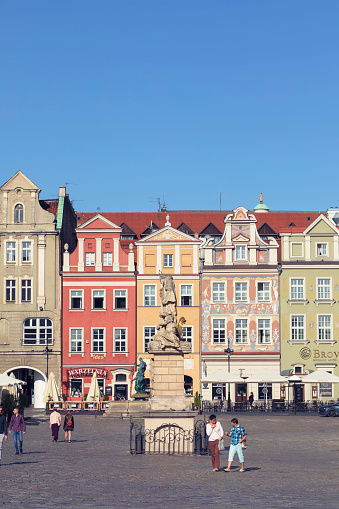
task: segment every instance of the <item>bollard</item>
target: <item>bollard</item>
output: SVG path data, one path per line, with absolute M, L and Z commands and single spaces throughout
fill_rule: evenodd
M 135 448 L 136 454 L 143 454 L 144 450 L 143 449 L 143 437 L 142 433 L 137 433 L 135 437 Z

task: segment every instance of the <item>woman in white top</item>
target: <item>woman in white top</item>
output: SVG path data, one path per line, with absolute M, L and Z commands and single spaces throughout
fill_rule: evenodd
M 209 447 L 211 452 L 212 458 L 212 467 L 213 471 L 218 472 L 220 464 L 219 455 L 219 441 L 223 438 L 224 432 L 220 422 L 216 420 L 216 415 L 212 414 L 209 419 L 210 422 L 206 425 L 206 433 L 209 438 Z

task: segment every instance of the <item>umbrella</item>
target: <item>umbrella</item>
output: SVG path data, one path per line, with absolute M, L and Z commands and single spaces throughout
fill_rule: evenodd
M 286 378 L 282 376 L 279 374 L 274 373 L 267 370 L 262 370 L 264 371 L 259 372 L 256 374 L 252 375 L 246 379 L 246 383 L 265 383 L 263 384 L 272 383 L 283 383 L 287 382 Z M 266 387 L 265 396 L 265 404 L 267 407 L 267 389 Z
M 12 384 L 14 385 L 8 385 L 5 387 L 3 388 L 7 389 L 8 393 L 14 396 L 18 395 L 17 394 L 17 389 L 16 384 Z M 13 372 L 11 372 L 9 376 L 10 378 L 15 379 Z
M 224 370 L 220 370 L 214 373 L 213 373 L 202 379 L 202 383 L 207 383 L 211 382 L 216 383 L 243 383 L 244 381 L 240 376 L 229 373 Z
M 326 371 L 322 370 L 318 370 L 311 373 L 311 374 L 307 375 L 302 378 L 302 383 L 339 383 L 339 377 L 332 374 Z
M 100 401 L 100 393 L 97 376 L 96 370 L 93 375 L 91 383 L 87 397 L 87 401 Z
M 60 397 L 57 386 L 54 373 L 52 371 L 49 376 L 48 380 L 43 396 L 43 402 L 54 401 L 60 401 Z
M 15 378 L 13 374 L 13 377 L 5 374 L 0 374 L 0 387 L 8 386 L 10 385 L 21 384 L 26 385 L 26 382 L 23 381 Z
M 279 374 L 274 373 L 267 370 L 263 370 L 263 371 L 257 373 L 253 375 L 252 375 L 246 379 L 246 383 L 286 383 L 287 381 L 286 377 L 284 377 Z
M 5 374 L 0 374 L 0 390 L 1 388 L 0 395 L 0 400 L 1 402 L 3 387 L 17 385 L 21 384 L 26 385 L 26 382 L 20 380 L 15 378 L 14 376 L 13 373 L 10 374 L 13 375 L 13 376 L 9 376 Z

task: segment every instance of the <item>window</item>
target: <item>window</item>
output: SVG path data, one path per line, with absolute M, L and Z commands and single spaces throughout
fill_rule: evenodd
M 332 384 L 330 383 L 319 383 L 319 396 L 320 398 L 325 397 L 333 397 L 332 386 Z
M 247 320 L 245 319 L 236 319 L 235 322 L 235 341 L 237 344 L 242 343 L 247 343 Z
M 241 302 L 247 301 L 247 283 L 235 283 L 235 301 L 243 301 Z
M 182 330 L 182 339 L 183 341 L 187 341 L 191 343 L 192 343 L 193 335 L 193 327 L 189 326 L 187 327 L 183 327 Z
M 70 307 L 72 309 L 84 309 L 83 304 L 83 290 L 71 290 Z
M 270 320 L 268 319 L 259 319 L 258 322 L 258 344 L 266 344 L 270 343 L 271 339 L 270 328 L 271 330 L 270 324 Z
M 99 379 L 98 377 L 98 383 L 100 395 L 100 397 L 104 397 L 105 391 L 105 380 L 103 379 Z
M 16 243 L 14 242 L 6 242 L 6 262 L 15 262 L 16 260 Z
M 21 282 L 21 301 L 24 302 L 31 302 L 31 280 L 23 279 Z
M 88 266 L 94 266 L 95 264 L 95 253 L 93 252 L 89 252 L 85 253 L 85 265 Z
M 92 309 L 104 309 L 105 301 L 105 290 L 93 290 L 93 302 Z
M 47 318 L 26 318 L 23 323 L 23 345 L 48 345 L 52 344 L 53 340 L 53 332 L 52 321 Z
M 119 353 L 126 353 L 127 351 L 127 346 L 126 329 L 124 328 L 116 328 L 118 329 L 114 329 L 114 352 Z
M 72 328 L 71 331 L 71 349 L 70 351 L 74 353 L 83 351 L 83 329 L 79 328 Z
M 294 369 L 294 374 L 301 374 L 303 373 L 303 369 L 302 366 L 295 366 Z
M 213 343 L 225 343 L 226 338 L 225 319 L 214 319 L 213 322 Z
M 246 246 L 242 245 L 237 245 L 235 249 L 236 259 L 237 260 L 246 260 Z
M 272 399 L 272 384 L 270 383 L 264 384 L 266 383 L 260 383 L 262 384 L 258 384 L 258 399 L 262 400 L 266 399 L 266 393 L 267 395 L 267 399 Z
M 270 299 L 270 283 L 268 282 L 259 282 L 257 288 L 257 296 L 258 302 L 269 301 Z
M 193 302 L 192 301 L 192 285 L 181 285 L 181 298 L 180 303 L 181 301 L 181 306 L 192 306 Z
M 318 318 L 318 340 L 331 340 L 331 316 L 329 315 L 319 315 Z
M 26 242 L 22 242 L 22 262 L 32 262 L 32 247 L 31 249 L 32 243 L 29 241 L 24 241 Z
M 93 352 L 104 352 L 104 329 L 93 329 L 92 332 L 92 342 Z
M 144 305 L 147 306 L 155 306 L 156 304 L 156 286 L 154 285 L 145 285 L 144 288 Z
M 22 204 L 18 204 L 15 206 L 14 213 L 14 223 L 23 223 L 23 206 Z
M 148 346 L 148 344 L 152 339 L 156 332 L 156 328 L 154 327 L 150 327 L 146 326 L 145 328 L 144 326 L 144 352 L 147 352 Z
M 189 376 L 185 375 L 184 376 L 184 387 L 185 395 L 188 396 L 193 396 L 193 378 Z
M 304 328 L 304 316 L 300 316 L 296 315 L 297 316 L 291 316 L 291 339 L 296 341 L 300 340 L 300 341 L 305 339 Z
M 317 243 L 316 246 L 316 252 L 317 256 L 323 256 L 321 257 L 328 256 L 327 243 Z
M 114 295 L 114 309 L 127 309 L 127 291 L 125 290 L 115 290 Z
M 103 255 L 103 266 L 112 266 L 112 252 L 104 252 Z
M 71 397 L 82 397 L 82 379 L 71 379 L 70 382 L 70 393 Z
M 212 282 L 212 292 L 213 302 L 225 302 L 225 283 Z
M 6 280 L 6 302 L 15 302 L 16 298 L 16 280 L 14 280 L 10 279 L 12 280 Z
M 173 255 L 171 254 L 164 254 L 164 268 L 168 268 L 173 267 Z
M 295 278 L 291 279 L 291 299 L 294 300 L 300 300 L 304 299 L 304 279 L 293 279 Z
M 317 297 L 319 300 L 323 300 L 330 299 L 331 297 L 331 280 L 329 279 L 322 279 L 318 278 L 317 280 L 318 286 Z

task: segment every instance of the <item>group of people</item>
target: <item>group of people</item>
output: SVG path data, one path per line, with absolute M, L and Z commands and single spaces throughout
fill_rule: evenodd
M 7 418 L 3 411 L 3 409 L 0 405 L 0 465 L 1 467 L 3 442 L 8 439 L 8 433 L 13 435 L 14 446 L 15 446 L 15 455 L 23 454 L 23 436 L 26 432 L 26 426 L 24 416 L 19 413 L 19 408 L 15 407 L 8 426 Z M 50 427 L 52 431 L 52 438 L 53 442 L 57 442 L 58 440 L 59 429 L 61 425 L 61 414 L 54 408 L 50 416 Z M 74 429 L 74 418 L 71 412 L 69 411 L 65 414 L 63 429 L 65 432 L 65 442 L 71 443 L 71 434 Z
M 220 422 L 216 420 L 216 415 L 212 414 L 209 419 L 209 421 L 206 426 L 206 433 L 209 438 L 209 448 L 211 452 L 212 460 L 212 468 L 214 472 L 218 472 L 220 468 L 220 461 L 219 454 L 220 444 L 223 440 L 224 435 L 231 438 L 231 441 L 228 458 L 228 464 L 224 471 L 226 472 L 230 472 L 235 453 L 237 453 L 240 463 L 240 472 L 245 472 L 244 464 L 243 445 L 247 437 L 247 434 L 243 426 L 239 425 L 238 419 L 234 418 L 231 420 L 232 426 L 230 433 L 224 431 Z
M 50 426 L 52 434 L 52 441 L 57 443 L 58 439 L 59 431 L 61 424 L 62 420 L 61 415 L 54 406 L 52 413 L 50 415 Z M 74 429 L 74 418 L 69 409 L 65 416 L 64 420 L 63 429 L 65 432 L 65 442 L 71 443 L 71 433 Z

